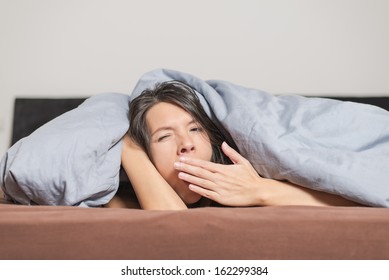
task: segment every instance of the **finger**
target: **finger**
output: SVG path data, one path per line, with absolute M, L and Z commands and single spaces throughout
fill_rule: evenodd
M 205 189 L 212 190 L 214 190 L 213 189 L 215 185 L 213 182 L 206 179 L 201 178 L 187 173 L 181 172 L 179 172 L 178 177 L 182 180 L 191 184 L 199 186 Z
M 208 161 L 203 160 L 189 157 L 180 157 L 179 162 L 184 164 L 182 166 L 182 167 L 190 165 L 191 166 L 198 167 L 213 173 L 217 172 L 220 169 L 219 164 Z
M 224 153 L 234 164 L 243 163 L 245 159 L 244 157 L 243 157 L 236 151 L 225 142 L 223 142 L 221 147 Z
M 176 170 L 191 174 L 191 175 L 202 178 L 206 179 L 210 179 L 213 177 L 214 173 L 210 171 L 203 167 L 189 164 L 182 162 L 176 162 L 174 165 L 174 166 Z
M 189 187 L 190 190 L 204 197 L 208 198 L 212 200 L 216 200 L 217 194 L 217 193 L 211 190 L 203 188 L 199 186 L 192 184 L 190 184 Z

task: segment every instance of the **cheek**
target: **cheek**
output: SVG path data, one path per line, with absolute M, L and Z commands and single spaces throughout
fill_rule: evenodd
M 157 169 L 165 179 L 170 173 L 174 170 L 175 154 L 171 147 L 167 145 L 151 145 L 151 149 L 150 150 L 152 158 L 154 164 Z
M 212 146 L 210 143 L 210 139 L 209 141 L 208 137 L 202 136 L 199 140 L 198 146 L 199 148 L 199 158 L 205 160 L 210 161 L 212 157 Z
M 212 147 L 210 144 L 205 150 L 204 148 L 204 152 L 202 154 L 202 159 L 204 160 L 211 161 L 212 157 Z

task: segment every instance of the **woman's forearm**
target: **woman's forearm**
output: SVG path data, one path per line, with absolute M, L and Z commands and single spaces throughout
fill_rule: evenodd
M 298 186 L 288 182 L 280 181 L 269 179 L 261 179 L 267 181 L 267 186 L 268 190 L 264 192 L 258 194 L 258 200 L 265 206 L 288 205 L 329 206 L 360 206 L 360 204 L 346 199 L 340 196 L 328 193 L 318 191 L 311 189 Z
M 122 165 L 130 180 L 138 199 L 140 205 L 142 209 L 151 210 L 170 210 L 187 209 L 186 205 L 171 187 L 163 178 L 152 163 L 144 151 L 127 136 L 125 136 L 123 140 L 122 157 Z

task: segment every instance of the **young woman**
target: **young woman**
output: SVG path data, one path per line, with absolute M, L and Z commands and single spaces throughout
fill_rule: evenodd
M 259 206 L 282 205 L 315 205 L 319 206 L 332 205 L 344 206 L 357 204 L 342 197 L 297 186 L 287 182 L 263 178 L 255 171 L 251 164 L 232 147 L 233 143 L 227 140 L 228 136 L 224 137 L 219 126 L 207 116 L 192 88 L 180 82 L 172 81 L 159 84 L 153 89 L 146 90 L 130 103 L 130 128 L 128 135 L 124 137 L 122 153 L 122 164 L 133 186 L 141 208 L 146 209 L 185 209 L 189 207 L 210 205 L 214 202 L 227 206 Z M 124 205 L 122 198 L 116 197 L 107 205 L 114 207 Z

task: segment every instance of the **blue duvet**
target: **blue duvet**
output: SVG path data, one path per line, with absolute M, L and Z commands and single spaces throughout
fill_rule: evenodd
M 262 177 L 288 181 L 309 188 L 335 194 L 366 205 L 389 208 L 389 112 L 374 106 L 317 98 L 310 98 L 299 96 L 276 96 L 256 89 L 252 89 L 217 80 L 206 81 L 189 74 L 170 70 L 158 69 L 142 75 L 131 95 L 110 93 L 93 96 L 77 108 L 56 118 L 10 148 L 0 161 L 0 185 L 8 199 L 24 204 L 97 206 L 108 202 L 117 190 L 119 182 L 121 139 L 128 129 L 128 101 L 156 83 L 171 80 L 178 80 L 186 83 L 195 89 L 207 113 L 218 119 L 232 137 L 242 155 L 249 160 Z
M 241 154 L 249 160 L 260 175 L 264 177 L 288 181 L 308 188 L 336 194 L 363 204 L 374 206 L 389 207 L 389 112 L 378 107 L 350 102 L 344 102 L 328 99 L 297 96 L 275 96 L 259 90 L 239 86 L 225 81 L 215 80 L 206 81 L 189 74 L 171 70 L 159 69 L 145 74 L 139 81 L 130 97 L 134 98 L 144 89 L 150 87 L 159 82 L 174 80 L 185 82 L 196 90 L 204 106 L 209 113 L 211 110 L 232 136 Z

